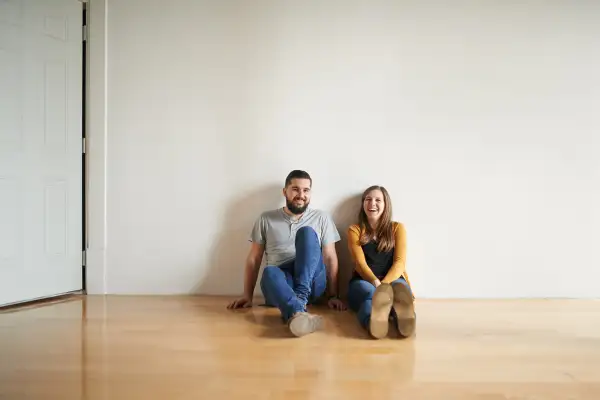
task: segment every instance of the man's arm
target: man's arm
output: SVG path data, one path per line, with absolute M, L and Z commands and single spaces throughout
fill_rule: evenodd
M 246 259 L 244 277 L 244 293 L 243 297 L 233 301 L 228 305 L 228 309 L 232 309 L 252 306 L 252 300 L 254 291 L 264 252 L 264 245 L 252 242 L 250 250 Z
M 323 217 L 321 221 L 322 225 L 321 241 L 323 260 L 327 269 L 328 287 L 328 292 L 329 296 L 338 296 L 338 261 L 335 243 L 341 240 L 339 233 L 333 220 L 329 214 L 324 213 Z
M 338 296 L 338 261 L 335 243 L 330 243 L 326 245 L 322 248 L 323 256 L 323 260 L 325 264 L 327 270 L 328 284 L 328 296 Z
M 247 257 L 246 262 L 245 268 L 244 291 L 244 297 L 250 300 L 252 299 L 262 260 L 264 252 L 264 245 L 255 243 L 251 243 L 251 248 Z
M 344 311 L 348 307 L 338 298 L 338 262 L 337 253 L 335 247 L 335 243 L 330 243 L 323 246 L 323 259 L 326 267 L 328 279 L 328 293 L 329 295 L 328 306 L 333 309 L 340 311 Z

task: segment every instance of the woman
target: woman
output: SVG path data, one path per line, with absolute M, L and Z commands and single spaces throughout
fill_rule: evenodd
M 390 317 L 394 319 L 401 336 L 408 337 L 414 333 L 416 319 L 414 311 L 414 298 L 405 268 L 406 234 L 404 226 L 400 223 L 392 221 L 392 206 L 389 194 L 385 188 L 380 186 L 371 186 L 363 193 L 362 202 L 357 224 L 351 226 L 348 231 L 348 245 L 355 264 L 355 271 L 349 285 L 348 302 L 351 309 L 356 312 L 360 323 L 377 339 L 387 336 Z

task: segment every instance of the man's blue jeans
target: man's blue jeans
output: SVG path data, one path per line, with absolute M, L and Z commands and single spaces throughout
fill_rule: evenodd
M 296 259 L 279 266 L 265 266 L 261 281 L 261 289 L 267 305 L 278 307 L 286 323 L 295 313 L 306 311 L 306 306 L 309 302 L 313 302 L 323 294 L 327 286 L 326 269 L 323 261 L 321 247 L 316 233 L 311 227 L 303 227 L 298 230 L 295 237 Z
M 372 298 L 376 288 L 372 283 L 361 279 L 355 279 L 350 282 L 348 292 L 348 304 L 350 309 L 357 313 L 357 317 L 360 323 L 364 328 L 368 328 L 372 309 Z M 396 284 L 402 284 L 408 287 L 408 284 L 402 276 L 401 278 L 392 282 L 392 286 Z M 394 308 L 392 308 L 390 315 L 395 318 Z

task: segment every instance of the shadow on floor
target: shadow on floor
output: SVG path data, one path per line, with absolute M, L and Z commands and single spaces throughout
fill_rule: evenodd
M 309 311 L 315 314 L 320 315 L 324 318 L 324 328 L 323 333 L 343 337 L 358 339 L 370 339 L 368 334 L 358 323 L 354 314 L 349 311 L 336 311 L 328 309 L 326 306 L 311 306 Z M 241 314 L 246 322 L 264 327 L 258 336 L 264 338 L 293 338 L 281 317 L 279 310 L 273 307 L 258 307 L 256 306 L 251 309 L 237 310 L 233 310 L 233 314 Z
M 294 338 L 280 316 L 280 314 L 271 312 L 257 313 L 249 312 L 251 313 L 246 313 L 244 317 L 247 322 L 261 326 L 262 328 L 257 337 L 264 338 L 283 339 L 290 338 Z M 267 311 L 273 311 L 272 309 Z

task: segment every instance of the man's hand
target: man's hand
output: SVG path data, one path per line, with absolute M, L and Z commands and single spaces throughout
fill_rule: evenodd
M 381 286 L 381 281 L 379 279 L 375 279 L 377 280 L 373 281 L 373 285 L 377 288 L 380 284 Z
M 339 299 L 335 297 L 332 298 L 328 300 L 328 304 L 329 308 L 339 311 L 343 311 L 347 309 L 346 305 Z
M 229 309 L 248 308 L 252 307 L 252 300 L 245 297 L 242 297 L 231 302 L 227 307 Z

